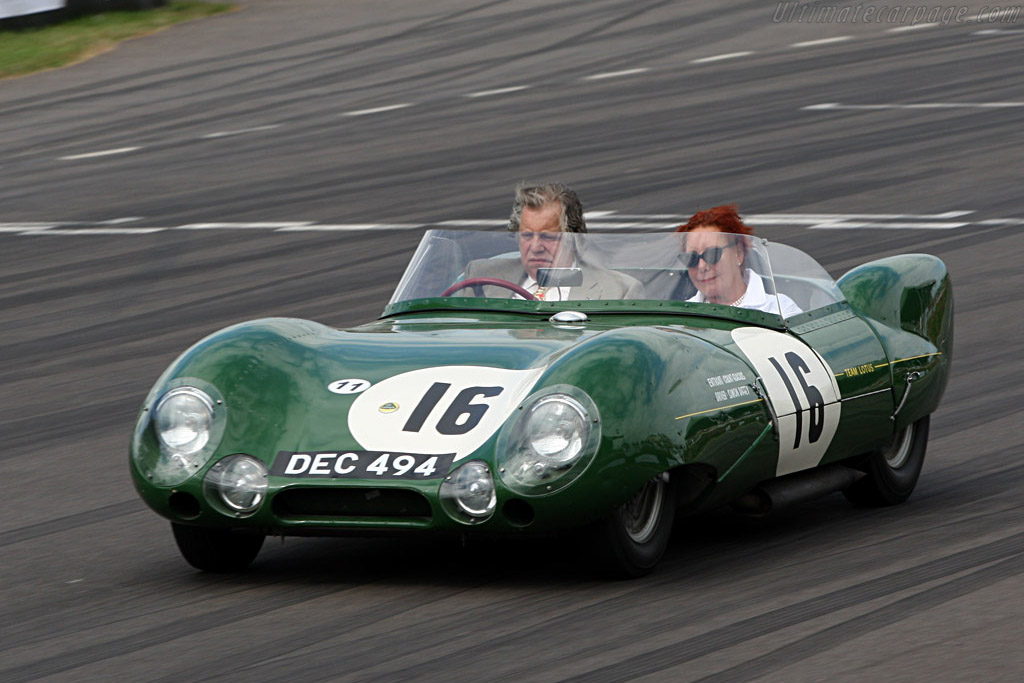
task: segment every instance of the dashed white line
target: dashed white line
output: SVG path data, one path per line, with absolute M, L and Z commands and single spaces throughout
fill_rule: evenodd
M 48 222 L 24 222 L 20 223 L 14 222 L 0 223 L 0 232 L 5 232 L 18 233 L 30 230 L 44 230 L 54 228 L 64 224 L 60 223 Z
M 480 98 L 516 92 L 528 89 L 532 86 L 526 85 L 516 85 L 518 86 L 513 86 L 474 92 L 465 94 L 464 97 L 471 98 Z
M 613 222 L 597 221 L 592 223 L 588 223 L 588 228 L 594 230 L 634 229 L 638 228 L 659 229 L 665 229 L 677 227 L 681 221 L 668 222 L 666 223 L 653 223 L 649 221 L 623 221 Z
M 313 225 L 313 223 L 308 221 L 302 222 L 293 222 L 267 222 L 233 223 L 222 222 L 214 223 L 196 223 L 179 226 L 178 229 L 195 230 L 238 229 L 273 229 L 302 227 Z
M 741 51 L 739 52 L 727 53 L 691 60 L 690 64 L 701 64 L 714 62 L 733 59 L 749 56 L 756 53 L 752 51 Z
M 507 219 L 501 220 L 485 219 L 477 220 L 469 219 L 467 220 L 452 220 L 442 221 L 434 224 L 439 226 L 454 227 L 491 226 L 503 226 L 509 224 Z
M 923 103 L 901 104 L 869 104 L 859 105 L 835 103 L 823 103 L 801 107 L 801 110 L 812 110 L 816 111 L 833 110 L 880 110 L 947 109 L 972 108 L 991 109 L 1024 107 L 1024 102 L 984 102 L 980 103 Z
M 101 157 L 115 155 L 123 154 L 143 149 L 137 145 L 131 147 L 126 147 L 79 154 L 63 156 L 58 158 L 60 160 L 67 161 Z
M 345 112 L 341 115 L 345 116 L 354 117 L 369 115 L 386 112 L 407 108 L 413 106 L 412 103 L 401 103 L 397 104 Z
M 747 215 L 745 219 L 767 225 L 776 224 L 780 225 L 809 224 L 842 220 L 890 221 L 897 220 L 947 220 L 962 217 L 975 212 L 971 210 L 956 210 L 937 214 L 798 214 L 755 214 Z
M 336 232 L 386 230 L 404 230 L 421 228 L 423 226 L 419 224 L 399 224 L 377 223 L 369 223 L 365 224 L 313 224 L 297 226 L 281 227 L 274 230 L 277 232 L 304 232 L 311 231 Z
M 14 222 L 0 223 L 0 234 L 72 236 L 77 235 L 137 235 L 185 230 L 259 230 L 294 233 L 303 232 L 370 232 L 384 230 L 422 230 L 443 227 L 485 229 L 506 226 L 506 219 L 458 219 L 428 223 L 384 223 L 323 224 L 299 221 L 235 223 L 222 222 L 196 223 L 176 226 L 116 227 L 120 223 L 136 218 L 122 218 L 93 222 Z M 963 218 L 976 212 L 971 210 L 952 210 L 935 214 L 874 214 L 802 213 L 749 214 L 744 217 L 754 226 L 779 226 L 800 227 L 812 230 L 888 229 L 893 230 L 950 230 L 968 227 L 1009 227 L 1024 226 L 1024 218 L 995 218 L 973 221 Z M 621 229 L 671 230 L 687 217 L 680 214 L 619 214 L 614 211 L 593 211 L 586 214 L 588 225 L 593 232 Z
M 587 76 L 582 80 L 599 80 L 620 77 L 644 73 L 651 69 L 645 67 L 643 68 L 636 68 L 617 71 L 600 73 Z
M 973 32 L 973 35 L 996 35 L 1017 34 L 1024 33 L 1024 29 L 986 29 Z
M 987 226 L 996 226 L 1019 225 L 1024 225 L 1024 219 L 1015 219 L 1011 218 L 1007 219 L 1000 218 L 996 219 L 990 219 L 979 221 L 976 225 Z
M 792 43 L 789 47 L 800 48 L 809 47 L 844 42 L 852 39 L 852 36 L 839 36 L 814 40 Z
M 152 228 L 90 228 L 70 229 L 60 228 L 56 229 L 30 230 L 21 232 L 18 234 L 29 236 L 49 235 L 53 236 L 86 235 L 130 235 L 149 234 L 166 230 L 160 226 Z
M 213 139 L 240 135 L 266 131 L 278 128 L 281 124 L 270 124 L 266 125 L 252 127 L 234 130 L 222 131 L 206 134 L 201 136 L 202 139 Z
M 903 26 L 886 29 L 886 32 L 891 33 L 897 33 L 937 27 L 943 24 L 931 22 L 932 23 L 926 23 L 907 26 Z
M 968 226 L 968 222 L 884 222 L 835 220 L 806 226 L 810 229 L 932 229 L 953 229 Z

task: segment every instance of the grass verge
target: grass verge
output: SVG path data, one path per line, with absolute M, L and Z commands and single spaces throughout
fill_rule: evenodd
M 208 16 L 233 9 L 233 5 L 225 3 L 213 3 L 179 0 L 151 10 L 107 12 L 79 17 L 55 25 L 17 30 L 0 30 L 0 79 L 28 74 L 71 64 L 111 49 L 123 40 L 151 33 L 184 21 Z

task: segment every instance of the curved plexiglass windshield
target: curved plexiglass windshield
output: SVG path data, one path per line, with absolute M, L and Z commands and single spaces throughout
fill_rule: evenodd
M 517 233 L 490 231 L 428 230 L 389 303 L 439 297 L 534 300 L 549 302 L 626 300 L 649 301 L 680 301 L 758 310 L 787 318 L 844 300 L 842 294 L 826 270 L 807 254 L 795 248 L 752 237 L 716 232 L 666 233 Z

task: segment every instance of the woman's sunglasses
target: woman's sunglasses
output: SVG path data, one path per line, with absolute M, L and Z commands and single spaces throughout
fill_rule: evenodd
M 691 251 L 685 252 L 681 254 L 681 258 L 684 264 L 687 268 L 696 268 L 701 258 L 709 265 L 715 265 L 721 260 L 724 250 L 730 248 L 732 244 L 719 247 L 712 247 L 707 249 L 702 253 Z

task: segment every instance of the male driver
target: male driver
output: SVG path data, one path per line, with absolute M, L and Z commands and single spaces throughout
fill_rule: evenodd
M 521 286 L 539 299 L 549 301 L 592 299 L 629 299 L 644 298 L 643 286 L 639 281 L 624 274 L 587 263 L 582 259 L 571 236 L 565 233 L 586 233 L 582 206 L 575 192 L 560 183 L 532 186 L 522 184 L 516 187 L 515 198 L 508 229 L 517 234 L 520 255 L 519 259 L 507 257 L 475 260 L 466 265 L 465 279 L 476 277 L 498 278 Z M 583 276 L 579 284 L 541 286 L 537 281 L 538 269 L 578 268 Z M 494 286 L 483 286 L 484 296 L 500 298 L 522 298 L 508 290 Z

